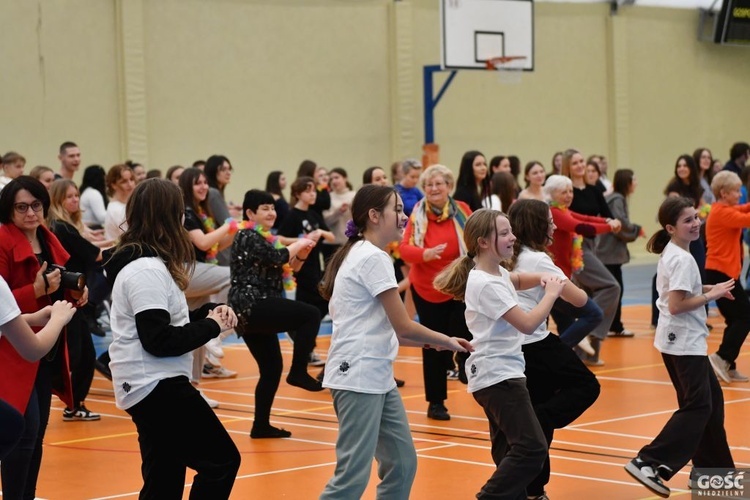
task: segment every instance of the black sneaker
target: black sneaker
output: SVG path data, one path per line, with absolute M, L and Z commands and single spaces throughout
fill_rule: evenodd
M 428 408 L 427 415 L 428 418 L 436 420 L 447 421 L 451 418 L 446 407 L 441 403 L 430 403 Z
M 670 497 L 670 490 L 667 486 L 663 484 L 662 480 L 657 471 L 652 465 L 645 462 L 638 457 L 636 457 L 626 464 L 625 469 L 628 473 L 657 495 L 663 498 Z
M 101 415 L 92 412 L 85 407 L 82 403 L 77 409 L 71 410 L 69 408 L 65 408 L 63 412 L 63 421 L 96 421 L 101 419 Z

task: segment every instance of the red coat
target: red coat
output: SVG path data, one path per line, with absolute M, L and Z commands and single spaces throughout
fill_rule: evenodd
M 33 283 L 40 266 L 29 242 L 22 231 L 13 224 L 9 223 L 0 226 L 0 274 L 8 284 L 22 313 L 32 313 L 52 303 L 48 295 L 35 298 Z M 21 357 L 4 336 L 0 340 L 0 398 L 24 414 L 35 380 L 39 362 L 30 362 Z M 74 406 L 68 359 L 67 344 L 63 336 L 58 348 L 58 355 L 62 355 L 62 387 L 54 388 L 54 392 L 71 408 Z M 44 235 L 47 247 L 55 264 L 64 265 L 70 257 L 58 240 L 47 228 L 39 226 Z

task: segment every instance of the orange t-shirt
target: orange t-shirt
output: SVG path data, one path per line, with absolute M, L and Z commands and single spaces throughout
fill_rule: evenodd
M 739 278 L 742 266 L 742 252 L 741 237 L 742 229 L 750 226 L 750 203 L 742 205 L 728 205 L 722 202 L 715 202 L 711 207 L 706 223 L 707 256 L 705 268 L 721 272 L 734 279 Z

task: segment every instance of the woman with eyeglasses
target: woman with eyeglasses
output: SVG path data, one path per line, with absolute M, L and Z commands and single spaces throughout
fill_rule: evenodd
M 463 302 L 453 300 L 452 296 L 437 291 L 433 286 L 433 279 L 455 259 L 466 254 L 463 233 L 464 224 L 472 211 L 466 203 L 454 199 L 449 194 L 454 188 L 453 173 L 444 165 L 431 165 L 420 176 L 420 184 L 425 196 L 414 207 L 406 227 L 403 239 L 399 247 L 402 259 L 410 265 L 409 276 L 413 298 L 421 324 L 435 331 L 466 339 L 472 339 L 464 317 L 465 307 Z M 453 353 L 449 351 L 438 351 L 424 348 L 422 352 L 425 395 L 428 405 L 427 417 L 436 420 L 450 420 L 450 415 L 444 403 L 447 398 L 447 370 L 454 369 Z M 457 357 L 460 381 L 467 383 L 464 364 L 468 354 L 460 353 Z
M 52 268 L 66 265 L 70 257 L 54 234 L 44 226 L 43 222 L 50 205 L 50 197 L 43 184 L 30 176 L 20 176 L 9 183 L 0 195 L 0 275 L 7 282 L 22 313 L 32 313 L 66 297 L 80 307 L 86 304 L 89 292 L 85 287 L 80 291 L 63 288 L 61 270 Z M 66 343 L 64 333 L 61 339 L 39 363 L 28 363 L 4 339 L 0 339 L 0 365 L 5 369 L 11 368 L 14 374 L 13 378 L 1 377 L 0 392 L 11 397 L 24 414 L 25 428 L 19 443 L 1 463 L 3 499 L 35 498 L 36 485 L 42 458 L 42 444 L 50 413 L 51 397 L 53 390 L 70 409 L 74 407 Z

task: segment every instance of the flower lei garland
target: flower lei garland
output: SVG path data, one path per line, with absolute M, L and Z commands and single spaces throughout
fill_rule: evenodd
M 708 216 L 710 212 L 711 208 L 711 205 L 707 203 L 703 204 L 699 208 L 698 212 L 699 218 L 705 220 Z
M 571 265 L 571 270 L 573 274 L 577 274 L 584 270 L 583 251 L 583 238 L 580 234 L 572 233 L 572 248 L 570 261 Z M 550 206 L 563 211 L 569 210 L 565 206 L 551 200 Z
M 203 209 L 199 207 L 197 213 L 206 232 L 207 233 L 213 232 L 216 228 L 216 224 L 214 219 L 206 214 Z M 219 244 L 217 241 L 206 253 L 205 262 L 209 264 L 218 264 L 217 254 L 218 255 Z
M 251 221 L 243 221 L 239 223 L 233 219 L 227 221 L 230 225 L 230 235 L 238 230 L 243 229 L 253 230 L 265 239 L 275 249 L 282 249 L 286 247 L 280 242 L 278 237 L 274 235 L 269 231 L 264 229 L 261 225 Z M 282 277 L 283 287 L 285 291 L 292 291 L 296 289 L 296 282 L 293 276 L 293 271 L 289 263 L 285 263 L 282 267 Z

